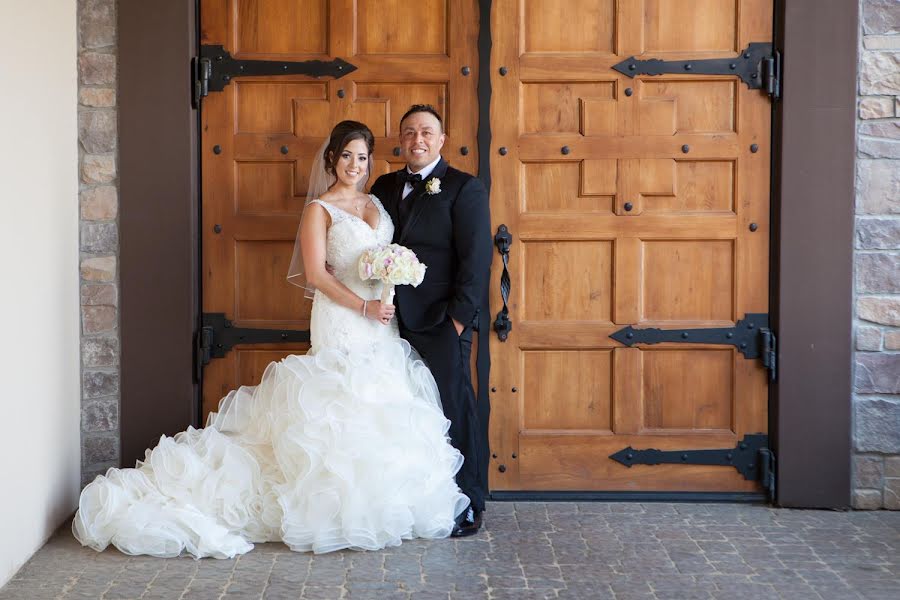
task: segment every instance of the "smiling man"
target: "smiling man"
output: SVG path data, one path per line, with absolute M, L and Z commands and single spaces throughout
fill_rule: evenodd
M 385 205 L 395 224 L 394 242 L 410 248 L 428 268 L 423 283 L 417 287 L 397 286 L 395 300 L 401 336 L 417 350 L 431 370 L 438 385 L 445 415 L 450 421 L 450 440 L 464 457 L 464 463 L 457 475 L 457 484 L 470 500 L 470 508 L 459 517 L 453 536 L 460 537 L 477 533 L 481 525 L 487 491 L 488 421 L 489 410 L 486 397 L 478 404 L 473 387 L 470 366 L 473 330 L 477 325 L 489 279 L 492 245 L 488 194 L 481 182 L 471 175 L 450 167 L 440 154 L 446 138 L 440 114 L 431 105 L 413 105 L 400 120 L 400 146 L 407 165 L 404 169 L 381 176 L 370 189 Z

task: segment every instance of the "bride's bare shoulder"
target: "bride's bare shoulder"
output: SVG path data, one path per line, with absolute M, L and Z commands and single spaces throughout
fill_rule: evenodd
M 336 197 L 334 192 L 330 190 L 327 190 L 318 197 L 317 199 L 321 201 L 328 202 L 333 201 Z

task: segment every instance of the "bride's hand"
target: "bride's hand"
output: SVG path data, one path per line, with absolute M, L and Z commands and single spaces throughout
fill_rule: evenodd
M 391 304 L 385 304 L 378 300 L 373 300 L 368 302 L 366 309 L 366 316 L 371 319 L 376 320 L 383 324 L 387 325 L 394 316 L 395 312 L 395 306 Z

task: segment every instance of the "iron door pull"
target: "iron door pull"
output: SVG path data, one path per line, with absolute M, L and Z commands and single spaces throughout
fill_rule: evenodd
M 503 264 L 503 268 L 500 281 L 500 289 L 503 306 L 498 313 L 494 322 L 493 327 L 500 341 L 504 343 L 507 339 L 512 328 L 512 324 L 509 315 L 508 303 L 511 286 L 511 282 L 508 268 L 510 247 L 512 242 L 512 237 L 506 225 L 501 224 L 494 238 L 494 242 L 500 253 Z

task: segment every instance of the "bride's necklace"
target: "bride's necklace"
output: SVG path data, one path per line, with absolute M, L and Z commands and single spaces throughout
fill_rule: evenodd
M 359 216 L 363 213 L 361 211 L 364 209 L 368 201 L 367 199 L 363 200 L 361 204 L 354 204 L 354 209 Z

